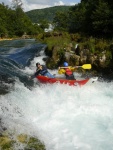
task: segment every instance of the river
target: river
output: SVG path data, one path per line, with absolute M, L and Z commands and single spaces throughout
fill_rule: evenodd
M 0 104 L 0 118 L 2 121 L 2 125 L 6 127 L 9 130 L 14 130 L 18 134 L 25 133 L 39 138 L 43 141 L 45 145 L 47 150 L 113 150 L 113 91 L 112 93 L 113 86 L 113 82 L 98 81 L 94 84 L 81 87 L 74 87 L 66 85 L 54 84 L 53 85 L 47 84 L 40 84 L 35 78 L 31 81 L 28 77 L 34 73 L 36 68 L 35 64 L 38 62 L 44 64 L 43 58 L 46 57 L 44 52 L 46 45 L 36 42 L 34 39 L 24 40 L 1 41 L 0 44 Z M 57 70 L 48 70 L 52 73 L 57 75 Z M 80 78 L 80 74 L 75 73 L 76 77 Z

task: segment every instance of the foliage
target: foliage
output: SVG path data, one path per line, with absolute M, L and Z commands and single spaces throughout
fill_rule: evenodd
M 47 44 L 49 49 L 51 50 L 53 46 L 57 45 L 64 48 L 65 46 L 66 45 L 71 42 L 71 40 L 70 35 L 65 32 L 61 34 L 63 35 L 61 36 L 54 36 L 54 31 L 51 36 L 46 38 L 45 37 L 43 42 Z
M 39 23 L 40 21 L 44 19 L 48 21 L 48 22 L 52 22 L 54 17 L 56 13 L 60 11 L 61 12 L 65 12 L 66 13 L 69 9 L 71 6 L 57 6 L 48 8 L 41 9 L 37 9 L 26 12 L 26 15 L 31 19 L 33 23 Z
M 20 0 L 13 0 L 12 3 L 13 9 L 9 8 L 9 7 L 4 5 L 4 3 L 0 4 L 0 36 L 14 36 L 12 35 L 20 36 L 25 33 L 30 34 L 35 36 L 41 32 L 44 32 L 44 29 L 48 27 L 48 23 L 50 22 L 54 25 L 55 29 L 53 30 L 57 31 L 68 32 L 72 34 L 81 33 L 87 36 L 92 36 L 98 38 L 112 38 L 113 30 L 113 2 L 110 0 L 81 0 L 81 3 L 79 3 L 73 6 L 58 6 L 42 9 L 32 10 L 25 13 L 24 12 L 22 8 L 22 1 Z M 10 22 L 10 27 L 9 25 Z
M 64 56 L 65 52 L 64 50 L 66 50 L 62 48 L 58 50 L 57 53 L 58 54 L 60 59 Z
M 102 53 L 104 51 L 110 51 L 109 45 L 110 45 L 109 41 L 104 39 L 99 39 L 91 37 L 86 38 L 82 37 L 84 38 L 80 41 L 82 42 L 79 42 L 80 49 L 83 49 L 81 50 L 86 49 L 90 50 L 90 52 L 94 54 L 97 53 Z M 107 53 L 112 54 L 110 52 Z
M 109 0 L 110 1 L 104 0 L 82 0 L 81 3 L 78 4 L 69 8 L 69 10 L 64 14 L 56 14 L 56 16 L 54 18 L 54 23 L 57 25 L 55 26 L 58 30 L 59 28 L 61 29 L 69 31 L 71 33 L 83 33 L 86 35 L 90 36 L 94 36 L 98 38 L 112 38 L 113 30 L 113 2 Z M 61 19 L 64 18 L 66 19 Z
M 78 33 L 74 34 L 73 33 L 69 35 L 71 35 L 71 40 L 76 42 L 80 42 L 81 41 L 83 37 Z
M 111 16 L 111 9 L 110 11 L 108 3 L 100 1 L 99 2 L 97 6 L 96 6 L 94 11 L 93 11 L 91 16 L 92 20 L 92 24 L 93 30 L 95 30 L 98 35 L 99 32 L 102 36 L 102 34 L 104 35 L 111 34 L 111 28 L 108 27 L 111 27 L 112 23 L 111 22 L 111 18 L 110 20 Z
M 55 23 L 55 26 L 56 30 L 63 31 L 67 31 L 68 29 L 68 17 L 66 13 L 64 12 L 57 12 L 53 20 L 53 23 Z
M 69 29 L 68 29 L 70 33 L 83 32 L 84 30 L 85 28 L 86 30 L 85 23 L 85 14 L 87 10 L 86 9 L 84 5 L 85 4 L 80 4 L 73 6 L 68 13 L 69 13 L 69 22 L 68 20 L 69 24 Z
M 32 35 L 37 34 L 39 33 L 41 29 L 37 26 L 32 24 L 31 20 L 28 17 L 24 12 L 21 7 L 21 6 L 20 2 L 18 8 L 16 4 L 15 9 L 12 9 L 7 6 L 4 5 L 4 3 L 1 4 L 0 5 L 0 35 L 1 39 L 3 37 L 7 37 L 22 36 L 24 33 Z
M 95 49 L 99 51 L 100 52 L 102 52 L 106 50 L 109 50 L 109 46 L 107 41 L 102 39 L 99 39 L 97 43 L 96 41 Z
M 40 21 L 40 27 L 44 32 L 44 29 L 49 27 L 48 21 L 43 19 L 43 20 Z

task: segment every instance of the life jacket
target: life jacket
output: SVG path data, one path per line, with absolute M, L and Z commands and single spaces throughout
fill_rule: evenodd
M 42 70 L 40 70 L 40 74 L 43 75 L 44 75 L 48 72 L 46 66 L 42 65 Z
M 68 76 L 73 74 L 71 70 L 72 69 L 66 68 L 65 70 L 65 74 L 68 75 Z
M 39 75 L 39 74 L 44 76 L 48 71 L 46 67 L 47 66 L 41 65 L 42 66 L 42 70 L 38 69 L 36 71 L 35 76 Z

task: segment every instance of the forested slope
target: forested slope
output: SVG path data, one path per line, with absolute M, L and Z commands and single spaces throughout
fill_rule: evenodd
M 26 12 L 26 15 L 31 19 L 33 23 L 35 23 L 39 22 L 43 20 L 48 20 L 46 21 L 52 22 L 54 17 L 55 17 L 56 12 L 60 12 L 58 11 L 66 13 L 69 9 L 71 6 L 54 6 L 56 7 L 52 7 L 41 9 L 37 9 Z

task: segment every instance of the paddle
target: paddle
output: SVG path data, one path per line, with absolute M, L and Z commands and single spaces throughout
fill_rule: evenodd
M 91 64 L 85 64 L 81 66 L 77 66 L 77 68 L 80 67 L 84 69 L 91 69 L 92 65 L 91 67 Z M 76 68 L 76 67 L 75 66 L 75 68 Z
M 91 67 L 91 64 L 85 64 L 81 66 L 76 66 L 71 68 L 79 68 L 80 67 L 84 69 L 91 69 L 92 65 Z M 66 68 L 70 68 L 71 66 L 67 67 L 60 67 L 61 69 Z

